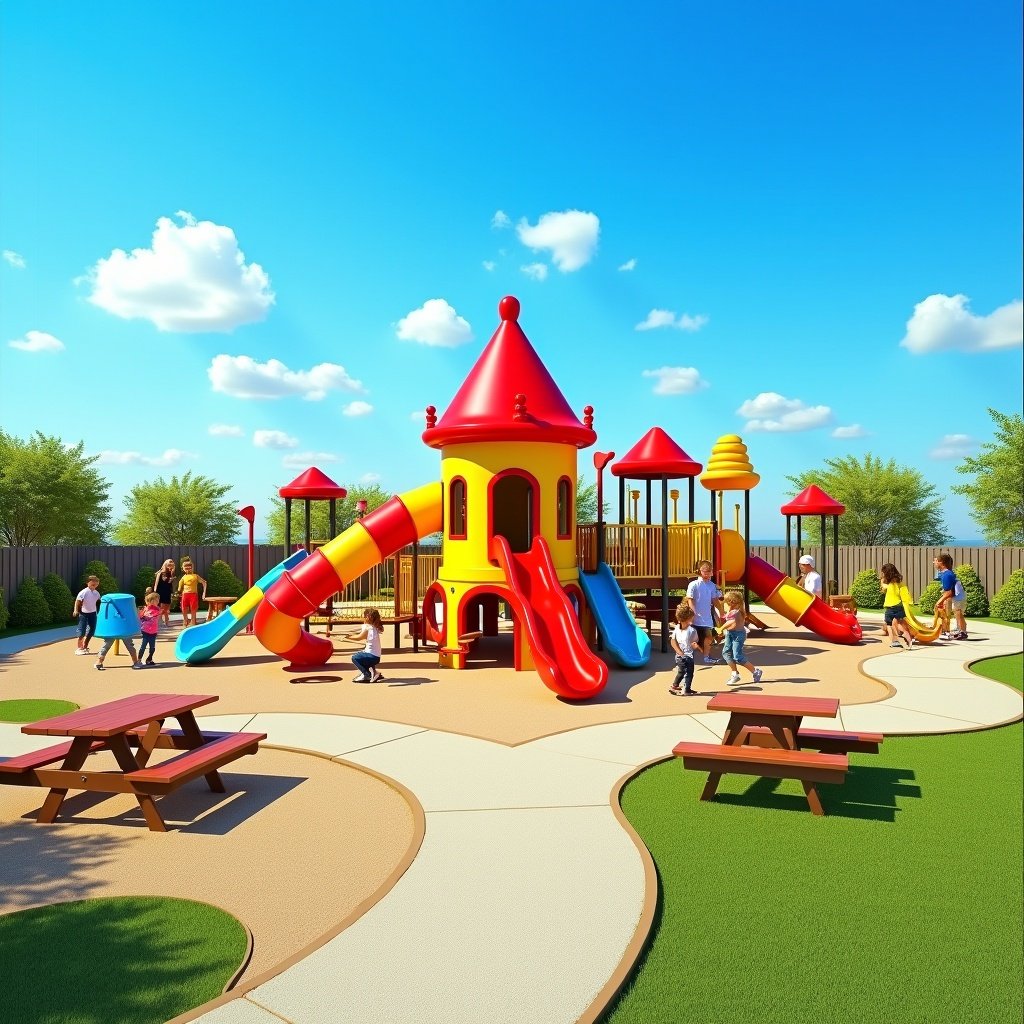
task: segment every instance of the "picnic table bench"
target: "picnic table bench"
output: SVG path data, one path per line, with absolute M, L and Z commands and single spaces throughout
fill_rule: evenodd
M 30 735 L 65 736 L 71 739 L 42 749 L 0 761 L 0 784 L 47 786 L 50 790 L 37 816 L 37 823 L 53 823 L 69 790 L 134 794 L 150 829 L 165 832 L 167 827 L 152 797 L 168 793 L 202 775 L 212 792 L 226 791 L 218 769 L 242 756 L 256 752 L 265 733 L 202 732 L 195 719 L 193 709 L 218 701 L 217 695 L 138 694 L 23 726 L 21 731 Z M 90 755 L 108 749 L 119 766 L 114 770 L 97 770 L 85 765 Z M 155 748 L 184 751 L 151 767 L 148 762 Z M 177 719 L 180 729 L 164 729 L 166 719 Z
M 730 711 L 730 718 L 721 744 L 681 742 L 673 748 L 673 754 L 681 758 L 684 769 L 709 772 L 700 800 L 714 800 L 722 774 L 742 774 L 773 778 L 790 778 L 801 781 L 812 814 L 825 814 L 816 787 L 817 782 L 842 784 L 849 769 L 849 752 L 877 753 L 884 736 L 880 734 L 801 728 L 804 715 L 835 718 L 840 702 L 831 698 L 782 697 L 726 692 L 715 696 L 707 705 L 709 710 Z

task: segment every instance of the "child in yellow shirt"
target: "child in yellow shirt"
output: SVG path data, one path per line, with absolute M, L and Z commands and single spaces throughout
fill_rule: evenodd
M 194 571 L 193 563 L 188 559 L 184 559 L 181 566 L 183 574 L 178 582 L 178 591 L 179 595 L 184 627 L 197 624 L 197 616 L 199 601 L 198 589 L 200 584 L 202 585 L 202 599 L 205 600 L 207 595 L 207 581 L 196 573 Z

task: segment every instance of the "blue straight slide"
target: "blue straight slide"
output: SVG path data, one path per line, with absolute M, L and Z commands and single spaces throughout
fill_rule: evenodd
M 629 610 L 617 581 L 607 563 L 599 562 L 595 573 L 580 572 L 579 577 L 581 587 L 604 644 L 619 665 L 629 668 L 638 668 L 647 665 L 650 656 L 651 644 L 650 638 L 642 627 L 638 626 Z
M 175 656 L 179 661 L 192 665 L 207 661 L 220 652 L 230 639 L 251 622 L 266 591 L 285 571 L 293 568 L 308 556 L 304 549 L 300 549 L 265 574 L 234 604 L 229 606 L 215 618 L 185 629 L 178 637 L 175 646 Z

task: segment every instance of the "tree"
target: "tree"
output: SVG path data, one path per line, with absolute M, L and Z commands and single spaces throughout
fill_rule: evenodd
M 847 508 L 839 518 L 839 543 L 847 545 L 940 545 L 946 542 L 947 536 L 941 509 L 941 500 L 933 486 L 917 470 L 897 465 L 893 459 L 885 462 L 867 452 L 862 462 L 855 456 L 825 460 L 825 467 L 786 478 L 800 491 L 814 483 Z M 820 517 L 806 517 L 801 526 L 811 543 L 820 542 Z M 831 526 L 826 519 L 826 529 L 831 540 Z
M 186 472 L 180 479 L 175 475 L 167 482 L 160 476 L 154 481 L 135 486 L 126 499 L 126 515 L 114 526 L 113 535 L 116 543 L 126 545 L 159 545 L 196 546 L 235 543 L 241 522 L 235 502 L 222 500 L 232 486 L 219 484 L 211 478 Z
M 579 475 L 577 479 L 576 496 L 576 523 L 597 523 L 597 487 L 596 483 L 585 485 L 583 475 Z M 604 515 L 607 516 L 609 507 L 607 501 L 604 504 Z
M 83 441 L 68 448 L 60 438 L 48 436 L 39 431 L 24 440 L 0 430 L 0 543 L 11 546 L 54 544 L 101 544 L 109 528 L 111 507 L 106 502 L 111 485 L 93 467 L 98 457 L 85 457 Z
M 952 490 L 967 497 L 972 516 L 989 544 L 1016 546 L 1024 545 L 1024 418 L 1019 414 L 1007 415 L 990 408 L 988 412 L 995 422 L 995 440 L 982 444 L 982 451 L 977 457 L 967 457 L 955 470 L 961 474 L 974 476 L 973 482 L 953 486 Z
M 371 512 L 392 497 L 377 484 L 346 487 L 347 497 L 336 502 L 336 523 L 335 534 L 339 534 L 349 527 L 358 518 L 356 504 L 360 500 L 367 500 L 367 512 Z M 330 540 L 335 535 L 330 532 L 329 513 L 329 500 L 310 502 L 311 539 L 322 541 Z M 267 539 L 270 544 L 283 544 L 285 540 L 285 515 L 284 500 L 275 496 L 271 498 L 271 510 L 267 516 Z M 305 502 L 298 500 L 292 500 L 291 540 L 293 544 L 303 542 L 305 538 Z

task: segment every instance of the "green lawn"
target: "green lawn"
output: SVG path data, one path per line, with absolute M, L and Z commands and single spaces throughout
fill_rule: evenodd
M 218 995 L 242 963 L 247 945 L 246 932 L 236 919 L 212 906 L 187 900 L 144 897 L 125 897 L 64 903 L 0 916 L 0 949 L 4 968 L 0 983 L 0 1020 L 20 1024 L 159 1024 Z
M 623 790 L 622 807 L 656 859 L 661 889 L 654 939 L 618 1002 L 603 1019 L 611 1024 L 675 1022 L 888 1024 L 895 1022 L 1019 1024 L 1022 1008 L 1022 729 L 1019 725 L 960 735 L 887 739 L 877 756 L 856 755 L 845 785 L 819 787 L 828 817 L 811 816 L 798 783 L 725 776 L 716 803 L 700 803 L 703 774 L 683 771 L 675 760 L 646 769 Z M 1021 687 L 1020 656 L 981 663 L 980 673 Z
M 0 701 L 0 722 L 19 723 L 33 722 L 71 712 L 78 709 L 79 705 L 69 701 L 53 699 L 13 699 Z

